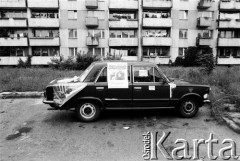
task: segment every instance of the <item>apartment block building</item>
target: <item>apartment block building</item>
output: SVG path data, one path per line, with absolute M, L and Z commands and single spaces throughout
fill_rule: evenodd
M 150 61 L 159 64 L 167 64 L 175 61 L 176 57 L 180 56 L 184 56 L 184 51 L 190 46 L 207 46 L 211 47 L 219 65 L 240 65 L 240 0 L 0 0 L 0 65 L 16 65 L 19 59 L 25 60 L 27 55 L 32 55 L 32 64 L 37 65 L 46 65 L 54 58 L 74 56 L 81 54 L 97 55 L 102 57 L 113 56 L 120 56 L 125 60 L 137 60 Z

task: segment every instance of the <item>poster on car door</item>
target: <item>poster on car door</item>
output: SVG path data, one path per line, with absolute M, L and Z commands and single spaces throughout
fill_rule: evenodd
M 108 63 L 107 66 L 107 74 L 108 84 L 108 88 L 128 88 L 128 68 L 127 63 L 118 63 L 114 62 L 116 63 Z

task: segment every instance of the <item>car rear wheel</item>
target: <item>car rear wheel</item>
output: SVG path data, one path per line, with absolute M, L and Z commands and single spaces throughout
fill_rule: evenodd
M 80 103 L 76 109 L 76 113 L 79 120 L 82 121 L 86 122 L 90 122 L 94 121 L 98 119 L 100 115 L 100 108 L 98 104 L 94 102 L 90 102 L 90 101 L 88 102 Z
M 181 116 L 185 118 L 189 118 L 194 117 L 197 113 L 199 109 L 199 106 L 196 100 L 194 99 L 188 98 L 183 100 L 182 100 L 180 104 L 178 109 Z

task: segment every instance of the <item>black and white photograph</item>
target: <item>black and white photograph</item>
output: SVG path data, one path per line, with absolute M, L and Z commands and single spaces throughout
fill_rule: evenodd
M 151 161 L 174 161 L 178 160 L 187 161 L 240 161 L 240 0 L 0 0 L 0 161 Z

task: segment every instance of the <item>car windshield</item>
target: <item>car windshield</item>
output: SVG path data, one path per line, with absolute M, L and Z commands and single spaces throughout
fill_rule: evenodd
M 169 82 L 171 82 L 171 81 L 162 71 L 157 65 L 156 67 L 157 69 L 164 78 Z
M 94 65 L 95 64 L 92 64 L 80 75 L 79 80 L 81 82 L 85 81 L 84 80 L 92 69 Z

